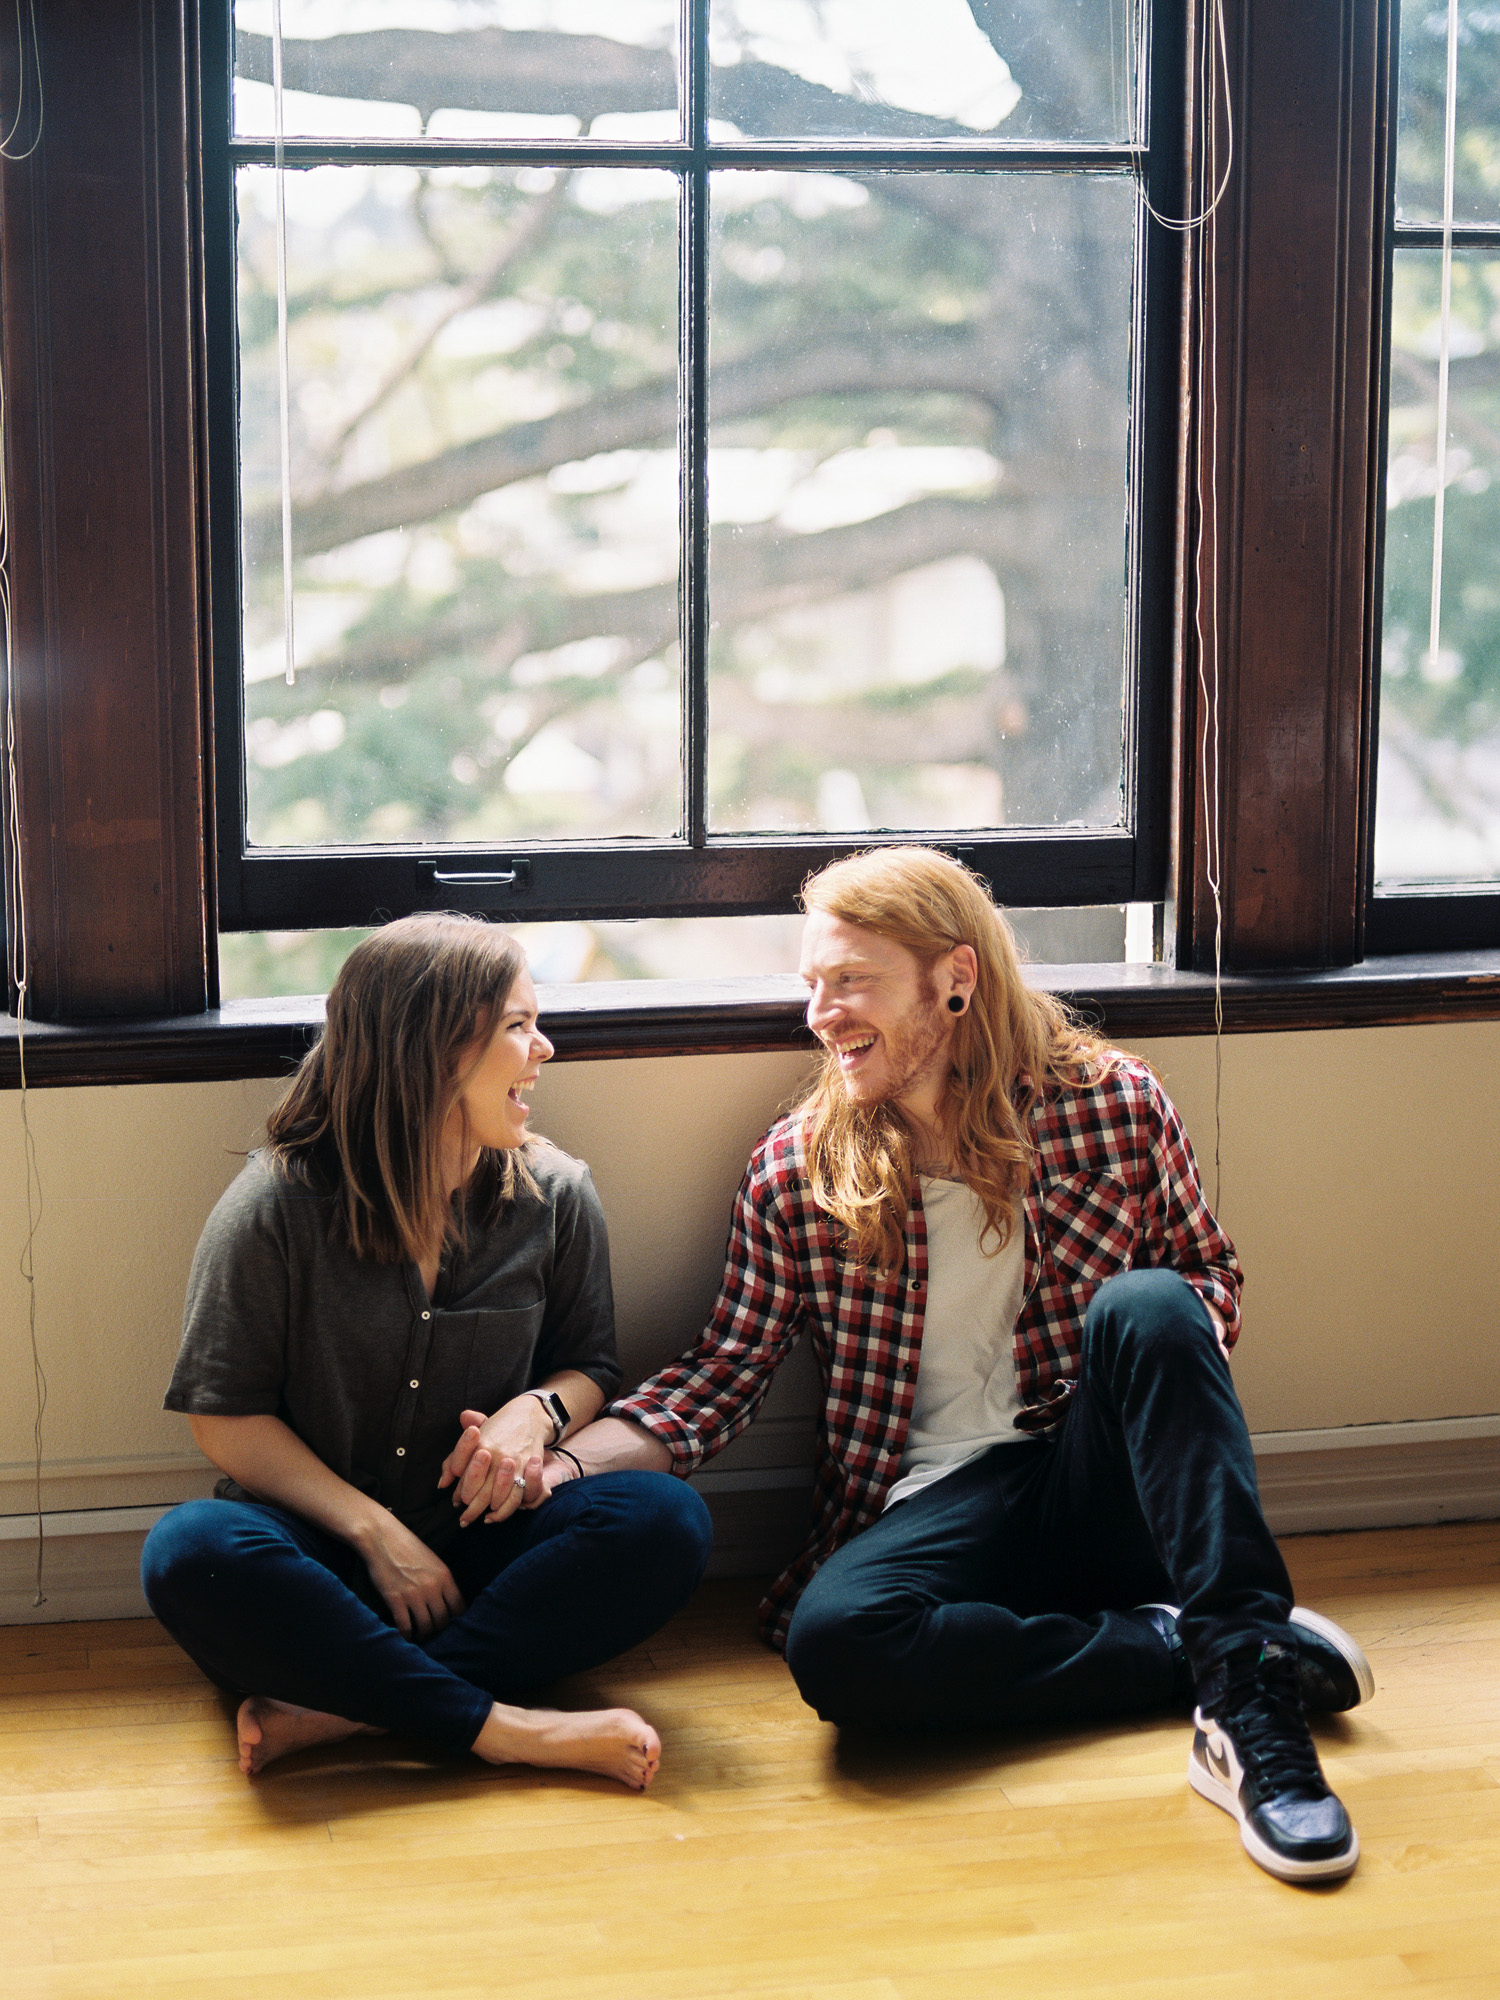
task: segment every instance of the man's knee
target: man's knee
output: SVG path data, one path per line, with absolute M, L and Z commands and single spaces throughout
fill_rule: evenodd
M 1085 1341 L 1113 1352 L 1147 1350 L 1164 1359 L 1176 1352 L 1193 1354 L 1216 1347 L 1212 1323 L 1200 1296 L 1178 1271 L 1160 1268 L 1126 1271 L 1104 1282 L 1090 1302 L 1085 1323 Z

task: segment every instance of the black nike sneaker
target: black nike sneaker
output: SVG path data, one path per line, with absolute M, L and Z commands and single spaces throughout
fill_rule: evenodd
M 1324 1615 L 1297 1606 L 1289 1612 L 1290 1639 L 1295 1649 L 1299 1684 L 1304 1707 L 1309 1714 L 1345 1712 L 1373 1698 L 1375 1679 L 1365 1654 L 1354 1637 Z M 1171 1653 L 1173 1672 L 1173 1706 L 1187 1713 L 1194 1705 L 1193 1677 L 1176 1626 L 1179 1608 L 1165 1604 L 1145 1604 L 1137 1608 L 1163 1639 Z
M 1292 1883 L 1330 1881 L 1350 1874 L 1359 1858 L 1358 1838 L 1341 1803 L 1326 1785 L 1306 1723 L 1294 1649 L 1276 1640 L 1266 1639 L 1218 1663 L 1201 1688 L 1187 1772 L 1192 1789 L 1238 1819 L 1245 1848 L 1263 1870 Z

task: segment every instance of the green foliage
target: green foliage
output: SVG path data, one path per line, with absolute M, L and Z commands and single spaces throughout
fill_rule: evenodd
M 1390 502 L 1386 532 L 1382 699 L 1425 738 L 1467 742 L 1500 726 L 1500 262 L 1490 253 L 1465 253 L 1455 257 L 1452 286 L 1453 357 L 1450 364 L 1449 432 L 1439 650 L 1434 660 L 1429 647 L 1436 450 L 1437 365 L 1434 352 L 1440 297 L 1440 255 L 1432 251 L 1403 251 L 1397 256 L 1392 305 L 1393 357 L 1390 423 Z
M 1398 214 L 1407 221 L 1440 221 L 1442 216 L 1447 58 L 1448 9 L 1433 0 L 1407 0 L 1400 7 L 1400 105 L 1397 180 Z M 1455 219 L 1461 222 L 1500 221 L 1500 11 L 1486 0 L 1459 8 L 1458 89 L 1458 130 L 1455 154 Z

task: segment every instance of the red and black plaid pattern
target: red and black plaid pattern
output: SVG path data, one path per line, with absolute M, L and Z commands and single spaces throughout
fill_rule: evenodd
M 919 1194 L 907 1218 L 903 1269 L 884 1278 L 839 1259 L 834 1227 L 810 1198 L 799 1121 L 786 1117 L 773 1126 L 753 1156 L 734 1203 L 723 1284 L 708 1326 L 694 1350 L 609 1407 L 611 1413 L 641 1423 L 670 1448 L 677 1473 L 690 1474 L 745 1429 L 761 1405 L 781 1360 L 803 1333 L 812 1340 L 825 1390 L 815 1466 L 813 1519 L 807 1543 L 761 1605 L 762 1633 L 780 1650 L 797 1598 L 823 1560 L 880 1514 L 904 1453 L 919 1361 L 927 1280 L 926 1226 Z M 1164 1266 L 1178 1270 L 1224 1320 L 1231 1343 L 1238 1332 L 1241 1273 L 1233 1248 L 1205 1203 L 1194 1156 L 1175 1109 L 1146 1065 L 1125 1056 L 1091 1086 L 1059 1092 L 1034 1112 L 1035 1168 L 1025 1200 L 1025 1278 L 1014 1348 L 1022 1400 L 1036 1402 L 1077 1369 L 1087 1304 L 1106 1278 L 1129 1268 Z

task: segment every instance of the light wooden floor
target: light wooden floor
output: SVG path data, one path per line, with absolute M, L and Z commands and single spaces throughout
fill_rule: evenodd
M 1338 1615 L 1369 1648 L 1379 1687 L 1373 1706 L 1318 1728 L 1326 1767 L 1357 1821 L 1365 1853 L 1348 1885 L 1309 1893 L 1276 1883 L 1248 1862 L 1231 1821 L 1188 1792 L 1185 1724 L 1165 1721 L 964 1746 L 845 1749 L 799 1702 L 781 1664 L 749 1637 L 750 1587 L 715 1584 L 659 1638 L 574 1692 L 632 1702 L 658 1724 L 667 1748 L 658 1783 L 642 1798 L 596 1780 L 442 1764 L 374 1740 L 295 1758 L 252 1784 L 236 1773 L 225 1711 L 193 1669 L 150 1622 L 0 1630 L 0 1991 L 10 2000 L 149 1995 L 175 2000 L 404 2000 L 429 1993 L 447 2000 L 717 2000 L 967 2000 L 967 1996 L 1124 1994 L 1313 1999 L 1390 1994 L 1500 1996 L 1500 1523 L 1298 1539 L 1286 1545 L 1301 1600 Z

